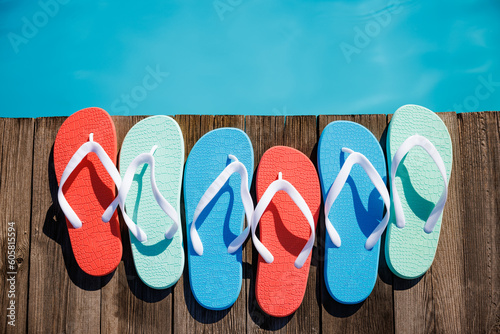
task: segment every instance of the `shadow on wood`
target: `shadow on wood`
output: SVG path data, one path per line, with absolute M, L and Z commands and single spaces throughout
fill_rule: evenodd
M 393 284 L 394 275 L 393 274 L 390 270 L 387 264 L 385 253 L 385 242 L 386 234 L 385 230 L 383 234 L 382 234 L 380 242 L 381 242 L 380 248 L 379 263 L 378 272 L 378 276 L 385 284 L 390 285 L 392 286 Z
M 224 318 L 230 311 L 233 305 L 227 309 L 223 310 L 216 311 L 207 309 L 203 307 L 197 302 L 192 293 L 189 279 L 188 266 L 186 265 L 183 272 L 184 278 L 183 285 L 184 297 L 186 302 L 187 308 L 191 316 L 197 321 L 204 324 L 208 324 L 215 323 Z
M 385 230 L 381 237 L 380 253 L 379 258 L 378 276 L 384 283 L 392 286 L 393 282 L 393 274 L 390 270 L 387 264 L 385 253 L 385 248 L 386 232 Z M 383 131 L 379 142 L 383 151 L 385 156 L 387 156 L 386 145 L 387 140 L 388 124 Z M 386 166 L 387 168 L 386 172 L 389 179 L 390 166 Z M 386 178 L 386 184 L 389 191 L 390 187 L 390 183 Z M 386 213 L 386 208 L 384 208 L 384 216 Z
M 406 290 L 411 288 L 418 284 L 422 279 L 425 275 L 425 274 L 415 279 L 408 280 L 406 279 L 400 278 L 394 275 L 393 285 L 393 289 L 396 290 Z
M 340 318 L 344 318 L 349 317 L 356 313 L 363 305 L 365 301 L 360 302 L 362 303 L 348 305 L 339 303 L 332 298 L 329 294 L 325 285 L 324 294 L 323 305 L 326 311 L 331 315 Z

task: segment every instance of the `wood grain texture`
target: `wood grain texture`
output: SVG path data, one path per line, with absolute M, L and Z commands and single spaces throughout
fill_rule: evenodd
M 435 331 L 434 318 L 434 306 L 432 298 L 432 266 L 423 276 L 416 279 L 410 280 L 402 279 L 393 274 L 393 291 L 394 313 L 394 325 L 396 333 L 404 333 L 429 332 Z M 393 115 L 387 115 L 388 125 Z
M 188 259 L 186 248 L 187 243 L 185 215 L 184 201 L 183 199 L 184 195 L 182 193 L 181 200 L 181 219 L 183 231 L 183 242 L 186 260 L 183 274 L 177 283 L 174 287 L 173 295 L 173 333 L 184 333 L 193 332 L 196 327 L 197 321 L 193 318 L 198 315 L 192 313 L 196 312 L 201 315 L 204 309 L 196 303 L 189 284 Z M 201 128 L 202 116 L 196 115 L 179 115 L 175 118 L 178 123 L 184 136 L 185 155 L 186 160 L 192 148 L 202 135 Z M 213 123 L 213 116 L 203 117 L 203 124 Z
M 120 212 L 121 233 L 123 246 L 123 254 L 122 261 L 110 281 L 101 290 L 101 333 L 123 333 L 127 332 L 136 333 L 148 333 L 155 332 L 170 333 L 172 326 L 172 289 L 156 290 L 145 285 L 137 274 L 131 253 L 129 232 Z M 112 116 L 116 128 L 118 148 L 120 150 L 122 142 L 130 128 L 146 116 Z
M 33 333 L 64 332 L 100 332 L 100 289 L 109 278 L 92 277 L 84 273 L 79 267 L 72 252 L 64 215 L 56 203 L 58 187 L 53 162 L 52 149 L 57 132 L 65 118 L 40 118 L 35 120 L 35 132 L 33 165 L 31 247 L 30 254 L 30 280 L 28 312 L 28 331 Z
M 453 164 L 451 176 L 449 182 L 448 198 L 444 212 L 438 247 L 432 267 L 432 285 L 434 309 L 434 321 L 435 331 L 439 333 L 464 333 L 466 328 L 465 297 L 466 292 L 464 287 L 465 275 L 464 252 L 463 244 L 464 236 L 464 223 L 461 213 L 463 202 L 461 194 L 463 184 L 462 175 L 460 171 L 461 162 L 460 149 L 460 139 L 456 113 L 438 113 L 448 129 L 453 144 Z
M 188 263 L 186 263 L 185 269 L 183 275 L 175 287 L 174 292 L 174 332 L 185 333 L 196 333 L 200 332 L 209 333 L 217 333 L 224 332 L 239 333 L 245 331 L 246 303 L 246 294 L 243 286 L 239 297 L 233 306 L 226 310 L 218 311 L 214 311 L 203 308 L 196 301 L 192 294 L 189 282 Z M 244 117 L 232 115 L 226 116 L 182 116 L 176 117 L 179 123 L 184 136 L 187 156 L 196 142 L 200 138 L 206 133 L 213 129 L 223 127 L 235 127 L 244 130 Z M 186 226 L 184 212 L 182 216 L 184 232 L 184 245 L 187 245 L 185 226 Z
M 422 328 L 434 332 L 457 333 L 464 332 L 466 327 L 465 294 L 464 280 L 465 270 L 463 242 L 464 234 L 464 221 L 461 214 L 463 203 L 461 195 L 463 183 L 461 170 L 460 139 L 456 113 L 438 113 L 448 128 L 452 140 L 453 150 L 453 168 L 449 184 L 448 200 L 444 212 L 439 244 L 433 264 L 423 278 L 410 281 L 406 281 L 395 277 L 395 308 L 396 332 L 411 333 Z M 416 305 L 412 308 L 408 305 Z
M 381 244 L 381 250 L 379 266 L 379 274 L 374 288 L 371 294 L 364 302 L 354 305 L 344 305 L 337 302 L 330 296 L 324 282 L 323 278 L 325 230 L 323 208 L 320 215 L 320 233 L 318 241 L 320 258 L 321 287 L 322 307 L 322 333 L 356 333 L 360 332 L 375 333 L 388 333 L 394 331 L 393 300 L 392 286 L 393 276 L 386 264 L 384 254 L 384 243 Z M 321 115 L 318 118 L 318 140 L 325 126 L 334 121 L 343 120 L 355 122 L 361 124 L 371 131 L 380 142 L 385 153 L 385 147 L 387 123 L 387 119 L 386 115 L 348 115 L 346 116 L 334 115 L 325 116 Z M 385 235 L 382 235 L 383 242 Z
M 309 333 L 315 333 L 320 331 L 320 318 L 318 313 L 317 282 L 317 267 L 315 259 L 316 247 L 313 251 L 313 258 L 304 299 L 298 310 L 290 316 L 282 318 L 271 317 L 263 312 L 255 299 L 255 278 L 258 255 L 254 250 L 252 257 L 247 259 L 253 263 L 249 292 L 248 308 L 249 307 L 247 332 L 264 332 L 269 330 L 282 332 Z M 314 151 L 317 140 L 316 121 L 316 116 L 288 116 L 285 121 L 284 117 L 246 116 L 246 130 L 254 146 L 255 155 L 260 158 L 268 148 L 278 145 L 283 145 L 293 147 L 301 151 L 309 157 L 314 157 Z M 256 194 L 253 186 L 252 193 Z
M 463 206 L 461 214 L 464 220 L 463 233 L 464 237 L 463 248 L 465 259 L 465 310 L 467 317 L 465 332 L 482 333 L 500 333 L 500 257 L 499 250 L 500 230 L 499 226 L 500 212 L 500 147 L 498 113 L 486 112 L 479 113 L 466 113 L 457 115 L 460 135 L 460 145 L 461 165 L 457 170 L 462 173 L 461 177 L 463 184 L 462 194 Z
M 22 333 L 26 331 L 30 250 L 30 231 L 31 197 L 34 123 L 34 119 L 0 119 L 1 156 L 0 167 L 0 220 L 1 224 L 0 235 L 0 268 L 2 268 L 2 280 L 0 281 L 1 301 L 2 308 L 0 312 L 1 317 L 0 324 L 0 330 L 4 333 Z M 11 312 L 7 307 L 16 308 Z M 8 319 L 7 314 L 15 316 Z M 9 226 L 14 229 L 9 230 Z

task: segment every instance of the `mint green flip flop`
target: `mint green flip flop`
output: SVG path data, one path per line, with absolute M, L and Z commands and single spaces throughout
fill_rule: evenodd
M 404 105 L 394 113 L 388 129 L 387 140 L 387 157 L 390 168 L 391 208 L 390 219 L 387 230 L 385 251 L 388 266 L 395 275 L 407 279 L 413 279 L 421 276 L 429 269 L 433 261 L 437 247 L 441 227 L 442 213 L 447 199 L 448 183 L 452 167 L 452 145 L 449 133 L 444 123 L 435 113 L 423 107 L 415 105 Z
M 184 145 L 182 133 L 175 120 L 167 116 L 152 116 L 139 122 L 131 128 L 124 140 L 121 148 L 119 165 L 123 181 L 116 198 L 103 215 L 103 220 L 109 219 L 116 208 L 119 204 L 125 221 L 129 229 L 132 252 L 135 265 L 138 275 L 145 284 L 156 289 L 165 289 L 176 283 L 182 274 L 184 263 L 184 257 L 182 231 L 180 224 L 180 201 L 184 156 Z

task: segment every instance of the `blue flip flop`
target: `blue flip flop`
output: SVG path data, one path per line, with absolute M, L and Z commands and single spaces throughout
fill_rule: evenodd
M 189 277 L 192 293 L 200 305 L 208 309 L 221 310 L 230 307 L 239 296 L 242 282 L 242 244 L 248 235 L 249 227 L 243 231 L 244 211 L 249 222 L 253 211 L 253 203 L 248 190 L 252 178 L 254 163 L 253 148 L 250 140 L 244 132 L 235 128 L 220 128 L 205 134 L 193 147 L 186 162 L 184 177 L 184 196 L 186 217 L 188 252 Z
M 318 166 L 325 207 L 325 224 L 327 232 L 325 236 L 325 256 L 324 275 L 326 286 L 331 296 L 337 301 L 344 304 L 356 304 L 366 299 L 372 291 L 376 281 L 379 260 L 380 246 L 379 240 L 388 222 L 388 214 L 383 218 L 384 203 L 389 207 L 390 201 L 385 182 L 386 178 L 386 166 L 384 154 L 378 141 L 370 131 L 357 123 L 346 121 L 335 121 L 326 126 L 321 135 L 318 146 Z

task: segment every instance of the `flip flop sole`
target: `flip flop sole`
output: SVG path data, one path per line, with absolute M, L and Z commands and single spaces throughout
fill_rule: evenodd
M 437 246 L 440 232 L 442 217 L 440 217 L 433 231 L 429 234 L 424 231 L 424 225 L 431 212 L 443 191 L 443 182 L 440 172 L 430 156 L 421 147 L 414 147 L 402 161 L 396 173 L 396 186 L 400 197 L 405 218 L 405 228 L 397 228 L 394 212 L 391 208 L 391 215 L 386 234 L 386 257 L 388 266 L 397 276 L 408 279 L 416 278 L 424 274 L 432 264 Z M 388 129 L 387 144 L 387 157 L 389 167 L 396 151 L 407 138 L 416 134 L 423 136 L 430 140 L 436 148 L 441 156 L 446 167 L 448 180 L 450 176 L 452 165 L 452 149 L 451 138 L 445 125 L 435 113 L 423 107 L 412 105 L 407 105 L 398 109 L 393 116 Z M 391 207 L 393 206 L 391 193 Z
M 95 153 L 90 153 L 82 161 L 73 172 L 64 185 L 63 192 L 68 202 L 82 222 L 82 228 L 75 229 L 67 219 L 66 221 L 73 252 L 78 264 L 83 271 L 94 276 L 101 276 L 111 273 L 118 265 L 122 256 L 122 247 L 118 217 L 116 212 L 108 223 L 104 223 L 101 218 L 105 209 L 113 200 L 115 196 L 115 184 Z M 69 161 L 73 155 L 84 143 L 88 142 L 90 133 L 94 133 L 94 141 L 100 144 L 114 163 L 116 163 L 117 141 L 114 123 L 109 115 L 103 110 L 99 108 L 87 108 L 76 112 L 65 121 L 58 132 L 54 145 L 54 166 L 58 183 Z
M 335 247 L 325 230 L 325 253 L 324 276 L 326 286 L 331 296 L 340 303 L 349 304 L 359 303 L 367 298 L 373 289 L 377 277 L 380 248 L 380 241 L 370 250 L 366 250 L 365 245 L 367 239 L 383 218 L 384 205 L 377 190 L 368 176 L 361 166 L 355 165 L 352 169 L 345 185 L 330 210 L 329 219 L 341 237 L 341 247 Z M 386 180 L 386 170 L 385 157 L 378 141 L 368 129 L 356 123 L 347 121 L 335 121 L 326 126 L 321 135 L 318 146 L 318 166 L 323 196 L 325 200 L 329 191 L 349 154 L 341 152 L 343 147 L 349 148 L 364 155 L 373 165 L 383 180 Z
M 148 239 L 143 243 L 139 242 L 129 231 L 133 259 L 138 275 L 145 284 L 156 289 L 165 289 L 176 283 L 181 276 L 184 266 L 184 255 L 181 228 L 177 231 L 172 239 L 166 239 L 164 234 L 174 222 L 162 210 L 156 201 L 151 187 L 150 178 L 151 168 L 144 164 L 135 171 L 134 180 L 127 196 L 125 205 L 127 213 L 131 218 L 146 234 Z M 158 189 L 165 199 L 175 208 L 176 212 L 180 214 L 180 202 L 184 153 L 184 143 L 181 129 L 175 120 L 167 116 L 153 116 L 144 119 L 133 126 L 127 134 L 122 145 L 120 155 L 120 170 L 123 177 L 129 164 L 141 153 L 149 153 L 154 145 L 159 146 L 154 153 L 155 165 L 155 176 Z
M 230 162 L 228 155 L 232 154 L 246 167 L 249 177 L 249 184 L 251 184 L 254 162 L 253 149 L 250 139 L 243 131 L 233 128 L 220 128 L 212 131 L 204 135 L 195 145 L 190 153 L 185 166 L 184 187 L 184 197 L 186 216 L 188 252 L 189 279 L 192 292 L 198 303 L 207 309 L 220 310 L 230 307 L 236 300 L 240 293 L 242 281 L 242 252 L 241 248 L 232 254 L 228 254 L 228 245 L 243 231 L 244 215 L 244 209 L 241 198 L 240 191 L 241 178 L 238 173 L 233 174 L 212 201 L 199 216 L 196 223 L 196 227 L 203 245 L 203 255 L 199 256 L 194 250 L 190 238 L 190 230 L 195 210 L 202 196 L 212 183 Z
M 265 245 L 274 257 L 274 263 L 266 263 L 260 255 L 258 260 L 255 292 L 258 303 L 264 312 L 275 317 L 282 317 L 290 315 L 297 310 L 303 299 L 306 290 L 311 258 L 311 254 L 301 269 L 297 269 L 294 265 L 295 260 L 307 242 L 311 233 L 309 224 L 303 214 L 290 197 L 283 191 L 278 191 L 262 216 L 259 225 L 261 242 Z M 257 201 L 261 198 L 268 186 L 278 178 L 278 173 L 282 172 L 283 179 L 289 181 L 302 196 L 309 207 L 316 223 L 318 218 L 321 199 L 321 192 L 317 172 L 311 160 L 301 152 L 293 148 L 281 146 L 276 146 L 266 151 L 260 161 L 256 176 L 256 183 Z

